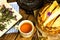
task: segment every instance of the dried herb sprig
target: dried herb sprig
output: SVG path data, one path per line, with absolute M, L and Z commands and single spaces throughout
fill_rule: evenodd
M 5 25 L 1 24 L 0 25 L 0 29 L 1 31 L 5 29 Z
M 2 22 L 2 23 L 10 21 L 10 19 L 16 19 L 16 14 L 14 17 L 13 14 L 15 12 L 11 11 L 13 9 L 11 8 L 6 8 L 4 4 L 0 10 L 0 14 L 1 14 L 0 18 L 0 22 Z M 0 25 L 0 30 L 4 30 L 5 29 L 5 25 L 1 24 Z M 11 10 L 10 11 L 10 9 L 11 9 Z

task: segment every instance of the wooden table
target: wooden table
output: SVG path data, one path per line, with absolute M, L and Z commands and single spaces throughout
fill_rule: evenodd
M 20 33 L 19 32 L 17 33 L 5 34 L 1 37 L 0 36 L 0 40 L 31 40 L 32 38 L 33 37 L 27 38 L 25 38 L 21 37 Z M 26 20 L 24 19 L 30 20 L 34 22 L 35 19 L 33 15 L 31 15 L 25 14 L 27 13 L 23 10 L 21 9 L 19 10 L 21 15 L 22 15 L 24 20 Z M 8 0 L 8 2 L 12 2 L 16 0 Z

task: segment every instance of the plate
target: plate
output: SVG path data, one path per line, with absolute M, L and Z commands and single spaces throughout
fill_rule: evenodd
M 13 12 L 13 16 L 17 16 L 16 17 L 17 20 L 11 19 L 7 22 L 4 22 L 6 26 L 4 27 L 6 28 L 1 31 L 0 29 L 0 37 L 6 32 L 15 24 L 19 21 L 22 17 L 19 13 L 14 10 L 14 7 L 13 9 L 11 5 L 10 7 L 10 4 L 6 2 L 2 3 L 4 2 L 0 2 L 0 6 L 3 5 L 7 8 L 12 8 L 11 12 L 12 10 Z

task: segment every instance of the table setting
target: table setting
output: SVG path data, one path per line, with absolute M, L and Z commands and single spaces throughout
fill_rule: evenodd
M 2 0 L 4 1 L 0 0 L 0 40 L 60 40 L 60 3 L 59 5 L 60 1 L 58 0 L 43 0 L 45 1 L 39 0 L 13 0 L 12 2 L 8 2 L 12 0 Z

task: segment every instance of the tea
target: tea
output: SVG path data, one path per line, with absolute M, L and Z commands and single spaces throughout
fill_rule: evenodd
M 25 33 L 27 33 L 31 31 L 32 29 L 32 25 L 29 23 L 23 23 L 20 28 L 21 31 Z

